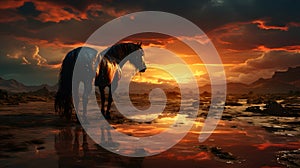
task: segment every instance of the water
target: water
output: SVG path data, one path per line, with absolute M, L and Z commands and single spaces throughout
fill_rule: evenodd
M 1 146 L 0 155 L 0 163 L 1 167 L 160 167 L 165 164 L 171 167 L 284 167 L 282 164 L 278 163 L 279 151 L 300 149 L 300 139 L 297 123 L 291 124 L 286 124 L 287 122 L 300 120 L 298 118 L 276 117 L 261 116 L 243 112 L 243 107 L 230 107 L 223 113 L 225 115 L 235 116 L 231 118 L 226 118 L 220 121 L 217 128 L 209 138 L 203 143 L 198 143 L 198 137 L 203 124 L 204 118 L 198 118 L 193 127 L 185 137 L 177 144 L 170 149 L 157 155 L 148 157 L 136 158 L 121 156 L 106 150 L 94 142 L 85 132 L 80 125 L 72 123 L 68 123 L 53 114 L 53 102 L 31 102 L 33 103 L 23 104 L 16 106 L 0 106 L 0 121 L 0 142 Z M 174 120 L 175 115 L 167 115 L 149 123 L 136 123 L 128 122 L 111 125 L 119 131 L 131 136 L 140 137 L 158 134 L 170 125 Z M 118 143 L 111 140 L 106 132 L 101 132 L 99 128 L 99 139 L 101 143 L 110 143 L 118 151 Z M 282 130 L 270 131 L 263 126 L 274 126 L 274 119 L 278 120 L 277 125 L 286 128 Z

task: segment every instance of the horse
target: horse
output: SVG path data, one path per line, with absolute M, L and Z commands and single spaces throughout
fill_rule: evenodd
M 98 86 L 99 88 L 101 100 L 101 112 L 106 119 L 111 119 L 110 112 L 111 105 L 113 100 L 112 99 L 112 94 L 117 87 L 118 83 L 114 82 L 115 85 L 112 91 L 112 84 L 114 80 L 119 80 L 121 76 L 121 70 L 124 64 L 128 61 L 137 69 L 141 72 L 145 72 L 146 66 L 144 60 L 144 52 L 141 46 L 143 43 L 136 43 L 138 44 L 130 43 L 121 43 L 113 46 L 107 50 L 103 52 L 105 54 L 100 57 L 102 58 L 99 65 L 97 69 L 97 74 L 95 80 L 95 86 Z M 108 102 L 105 112 L 105 88 L 109 87 Z M 133 59 L 129 59 L 127 56 L 132 53 Z
M 101 100 L 101 111 L 105 118 L 110 119 L 110 109 L 112 101 L 112 92 L 111 85 L 114 79 L 120 79 L 121 75 L 121 70 L 125 62 L 128 61 L 136 67 L 141 72 L 145 72 L 146 68 L 143 57 L 144 53 L 140 43 L 135 44 L 133 43 L 121 43 L 113 46 L 107 49 L 102 52 L 97 56 L 97 50 L 89 47 L 80 47 L 73 50 L 68 53 L 65 57 L 62 63 L 61 69 L 59 75 L 58 90 L 55 97 L 55 111 L 59 113 L 61 117 L 64 117 L 70 120 L 72 116 L 72 112 L 74 107 L 78 110 L 79 98 L 78 90 L 80 82 L 84 82 L 84 90 L 82 99 L 83 105 L 83 116 L 85 116 L 87 111 L 88 96 L 91 92 L 94 78 L 95 76 L 95 80 L 94 84 L 99 87 L 100 94 Z M 78 63 L 76 68 L 82 70 L 79 75 L 76 73 L 76 80 L 72 82 L 73 73 L 75 64 L 77 59 L 81 59 Z M 105 94 L 104 89 L 109 86 L 108 106 L 107 106 L 106 114 L 104 108 L 105 102 Z M 134 52 L 136 53 L 134 59 L 128 59 L 125 57 Z M 74 105 L 73 104 L 72 97 L 74 100 Z

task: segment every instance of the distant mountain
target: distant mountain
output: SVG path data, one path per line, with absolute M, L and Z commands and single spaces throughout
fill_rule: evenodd
M 296 81 L 299 81 L 300 79 L 300 75 L 299 77 L 300 71 L 300 67 L 296 67 L 294 68 L 288 68 L 288 70 L 286 71 L 275 72 L 275 73 L 272 78 L 273 80 L 280 81 L 288 83 L 290 83 L 290 84 Z
M 27 86 L 29 89 L 29 91 L 36 91 L 46 89 L 51 92 L 53 92 L 57 91 L 58 87 L 58 85 L 57 84 L 52 86 L 45 84 L 41 84 L 43 85 L 33 86 Z
M 251 89 L 249 86 L 249 85 L 241 83 L 227 83 L 226 88 L 227 88 L 226 91 L 228 93 L 234 94 L 243 93 L 247 93 L 252 90 Z M 201 87 L 199 87 L 201 93 L 204 92 L 211 92 L 211 85 L 205 85 Z M 223 91 L 218 88 L 221 86 L 216 85 L 215 87 L 217 91 L 221 92 Z
M 290 91 L 299 91 L 300 89 L 297 87 L 293 85 L 288 82 L 282 81 L 272 78 L 268 79 L 259 79 L 259 80 L 254 82 L 251 84 L 250 85 L 252 91 L 256 93 L 287 93 Z
M 262 78 L 248 85 L 241 83 L 227 83 L 227 93 L 236 94 L 249 93 L 250 91 L 256 93 L 287 93 L 291 91 L 300 91 L 300 66 L 295 68 L 290 68 L 286 71 L 275 72 L 275 73 L 271 78 L 267 79 Z M 13 79 L 7 80 L 0 78 L 0 89 L 5 90 L 11 92 L 31 92 L 39 90 L 44 90 L 46 89 L 50 91 L 57 91 L 57 85 L 51 86 L 45 84 L 37 86 L 27 86 Z M 131 93 L 149 93 L 150 89 L 159 88 L 170 91 L 180 91 L 176 87 L 166 84 L 158 84 L 144 83 L 130 82 L 130 89 Z M 211 92 L 211 85 L 206 85 L 199 88 L 201 93 L 205 91 Z M 123 87 L 120 84 L 119 87 Z M 183 91 L 187 89 L 183 89 Z M 218 86 L 215 87 L 218 88 Z
M 36 86 L 27 86 L 13 79 L 6 80 L 0 77 L 0 88 L 1 90 L 5 90 L 9 92 L 30 92 L 39 90 L 43 88 L 45 88 L 50 91 L 56 91 L 57 89 L 57 85 L 51 86 L 45 84 Z
M 275 73 L 271 78 L 267 79 L 265 79 L 261 78 L 254 82 L 248 85 L 247 84 L 237 83 L 227 83 L 227 93 L 236 94 L 242 94 L 251 92 L 264 94 L 267 93 L 287 93 L 291 91 L 300 91 L 300 67 L 295 67 L 297 68 L 290 68 L 286 71 L 275 72 Z M 208 91 L 206 92 L 211 92 L 211 87 L 210 85 L 206 85 L 199 88 L 201 92 Z
M 296 67 L 294 68 L 290 68 L 286 71 L 275 72 L 275 73 L 272 77 L 268 79 L 264 79 L 262 78 L 254 82 L 249 85 L 253 92 L 260 93 L 287 93 L 290 91 L 300 91 L 300 67 Z

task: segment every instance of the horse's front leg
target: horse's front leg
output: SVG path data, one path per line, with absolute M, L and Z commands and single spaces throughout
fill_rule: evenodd
M 107 117 L 107 119 L 111 119 L 110 112 L 111 105 L 113 100 L 112 98 L 112 94 L 111 85 L 109 85 L 109 89 L 108 102 L 106 113 Z
M 106 88 L 99 87 L 100 94 L 101 100 L 101 112 L 103 115 L 104 117 L 105 115 L 105 108 L 104 110 L 105 104 L 105 90 L 104 89 Z

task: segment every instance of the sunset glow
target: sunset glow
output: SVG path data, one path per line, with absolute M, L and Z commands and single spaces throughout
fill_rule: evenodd
M 257 17 L 249 17 L 242 18 L 232 21 L 222 21 L 217 18 L 210 18 L 214 21 L 204 21 L 202 17 L 196 18 L 188 13 L 180 12 L 176 13 L 194 22 L 208 35 L 208 39 L 196 35 L 192 38 L 202 43 L 211 40 L 215 46 L 223 62 L 223 65 L 212 65 L 204 64 L 202 60 L 196 55 L 194 51 L 181 41 L 183 37 L 171 37 L 167 35 L 155 33 L 145 33 L 133 35 L 120 41 L 123 42 L 143 42 L 143 47 L 146 52 L 145 59 L 148 64 L 157 64 L 157 60 L 152 60 L 151 57 L 155 54 L 165 66 L 170 69 L 175 68 L 177 73 L 181 76 L 180 81 L 187 84 L 192 76 L 196 78 L 199 84 L 203 85 L 209 83 L 209 78 L 206 68 L 209 66 L 224 66 L 228 82 L 233 82 L 250 83 L 260 78 L 265 78 L 269 77 L 277 70 L 287 69 L 290 66 L 294 67 L 300 65 L 299 63 L 281 65 L 281 62 L 289 62 L 290 58 L 294 60 L 299 58 L 299 38 L 297 38 L 300 30 L 300 21 L 291 19 L 282 20 L 277 22 L 275 17 L 262 15 Z M 96 3 L 84 2 L 74 5 L 63 2 L 59 3 L 47 1 L 2 1 L 0 3 L 2 15 L 0 19 L 3 31 L 2 35 L 2 48 L 6 48 L 2 51 L 1 62 L 4 66 L 17 67 L 24 67 L 33 71 L 40 68 L 45 72 L 50 73 L 51 78 L 46 79 L 41 73 L 35 72 L 37 80 L 33 81 L 20 70 L 16 69 L 5 68 L 1 69 L 0 75 L 5 79 L 14 78 L 26 84 L 40 84 L 44 83 L 53 84 L 57 83 L 57 75 L 60 68 L 61 61 L 68 51 L 83 45 L 88 37 L 98 28 L 105 23 L 115 18 L 131 12 L 140 11 L 147 8 L 144 4 L 140 2 L 131 6 L 128 3 L 124 9 L 113 6 L 114 2 Z M 150 69 L 146 73 L 141 76 L 137 76 L 132 80 L 136 82 L 159 83 L 164 83 L 171 84 L 176 80 L 166 73 L 154 69 Z M 189 75 L 182 71 L 181 65 L 173 62 L 169 57 L 170 53 L 186 62 L 194 75 Z M 264 68 L 269 56 L 266 56 L 265 52 L 283 58 L 278 64 L 274 62 L 272 67 Z M 242 70 L 249 69 L 249 62 L 255 62 L 250 68 L 256 69 L 257 75 Z M 217 7 L 224 8 L 231 4 L 224 3 L 218 3 Z M 216 4 L 212 3 L 207 5 L 214 9 Z M 110 46 L 98 46 L 102 49 Z M 167 54 L 163 51 L 170 51 Z M 14 29 L 9 29 L 12 25 Z M 118 4 L 121 6 L 126 4 Z

